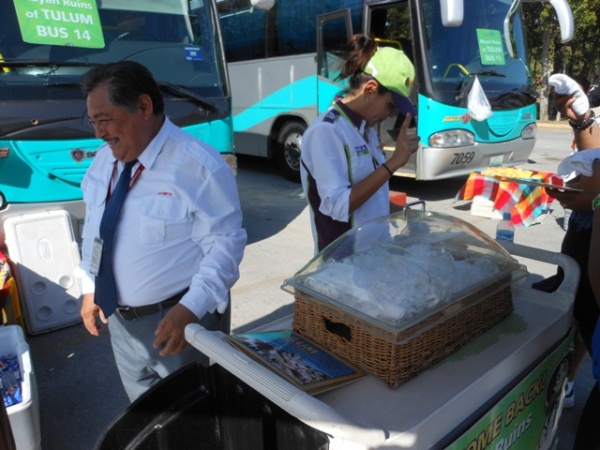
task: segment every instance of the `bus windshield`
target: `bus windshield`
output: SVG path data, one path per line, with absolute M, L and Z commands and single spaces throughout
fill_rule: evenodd
M 80 88 L 81 77 L 95 66 L 127 60 L 142 64 L 152 73 L 162 92 L 165 115 L 179 128 L 215 148 L 235 174 L 238 163 L 234 151 L 230 88 L 215 0 L 1 0 L 0 6 L 0 139 L 0 225 L 9 216 L 61 208 L 69 212 L 75 233 L 79 238 L 84 212 L 80 183 L 102 143 L 89 123 L 85 98 Z
M 134 60 L 148 67 L 163 89 L 174 98 L 186 100 L 201 110 L 202 119 L 190 118 L 188 114 L 177 114 L 173 121 L 182 126 L 222 117 L 230 111 L 216 100 L 228 96 L 224 62 L 216 29 L 216 15 L 211 2 L 172 0 L 151 1 L 131 0 L 106 0 L 96 2 L 88 0 L 73 2 L 41 2 L 8 1 L 0 3 L 0 102 L 13 101 L 26 102 L 81 100 L 82 95 L 77 87 L 80 77 L 93 66 L 123 60 Z M 39 130 L 31 127 L 31 117 L 24 115 L 0 122 L 0 136 L 18 132 L 27 133 L 20 138 L 52 138 L 51 132 L 41 137 Z M 73 113 L 66 105 L 60 118 L 60 107 L 45 119 L 54 122 L 68 119 Z M 86 132 L 71 124 L 74 137 L 90 136 L 91 130 Z
M 494 110 L 510 109 L 535 103 L 535 94 L 530 87 L 530 73 L 526 58 L 525 38 L 522 34 L 523 30 L 521 11 L 509 16 L 512 0 L 489 0 L 465 3 L 463 24 L 457 27 L 443 27 L 441 21 L 439 0 L 422 0 L 422 19 L 425 32 L 423 38 L 424 55 L 428 72 L 423 74 L 427 81 L 423 88 L 430 90 L 429 97 L 449 105 L 460 105 L 464 100 L 464 92 L 473 77 L 477 76 Z M 505 41 L 505 19 L 509 25 L 509 33 L 519 33 L 508 37 L 515 46 L 513 58 L 508 54 Z

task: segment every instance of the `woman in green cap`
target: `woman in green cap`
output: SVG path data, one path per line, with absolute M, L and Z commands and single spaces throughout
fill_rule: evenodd
M 415 73 L 412 63 L 402 51 L 389 47 L 378 47 L 374 39 L 364 35 L 354 35 L 350 42 L 350 51 L 343 64 L 339 78 L 348 80 L 348 87 L 327 111 L 312 123 L 303 136 L 301 152 L 301 170 L 302 184 L 311 208 L 312 226 L 316 249 L 320 251 L 346 231 L 367 221 L 390 213 L 388 182 L 395 171 L 406 164 L 410 156 L 419 148 L 419 138 L 415 135 L 407 135 L 407 129 L 416 112 L 409 98 Z M 405 117 L 392 155 L 387 161 L 374 127 L 389 117 L 394 117 L 401 112 Z

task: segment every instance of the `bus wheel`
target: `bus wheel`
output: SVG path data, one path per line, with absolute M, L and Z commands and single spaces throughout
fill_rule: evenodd
M 277 140 L 277 159 L 279 167 L 286 179 L 297 182 L 300 182 L 300 157 L 302 137 L 306 129 L 306 125 L 300 122 L 287 122 L 280 130 Z

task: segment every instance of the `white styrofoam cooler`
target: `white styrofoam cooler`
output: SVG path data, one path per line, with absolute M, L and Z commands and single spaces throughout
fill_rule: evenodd
M 17 355 L 22 378 L 21 386 L 23 402 L 8 407 L 7 411 L 12 432 L 16 445 L 17 450 L 41 450 L 41 436 L 39 416 L 39 402 L 36 381 L 29 350 L 29 346 L 26 341 L 21 327 L 17 325 L 0 326 L 0 355 Z
M 502 219 L 502 215 L 500 211 L 494 209 L 494 201 L 479 195 L 473 197 L 470 211 L 472 215 L 489 218 L 496 219 Z
M 80 259 L 79 250 L 74 235 L 69 214 L 63 210 L 40 212 L 8 218 L 4 223 L 6 242 L 10 258 L 14 262 L 21 306 L 27 331 L 31 334 L 38 334 L 81 322 L 80 303 L 81 289 L 76 277 L 76 272 Z

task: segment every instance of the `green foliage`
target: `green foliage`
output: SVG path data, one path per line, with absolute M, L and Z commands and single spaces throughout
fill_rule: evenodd
M 600 74 L 600 2 L 596 0 L 570 0 L 570 5 L 573 12 L 575 27 L 574 38 L 568 43 L 560 43 L 560 29 L 553 9 L 549 3 L 523 3 L 524 19 L 528 33 L 527 39 L 531 57 L 530 63 L 533 78 L 536 82 L 538 90 L 542 93 L 545 81 L 544 67 L 550 67 L 552 73 L 565 73 L 580 82 L 586 90 L 596 75 Z M 549 39 L 548 54 L 548 60 L 544 61 L 544 38 Z

